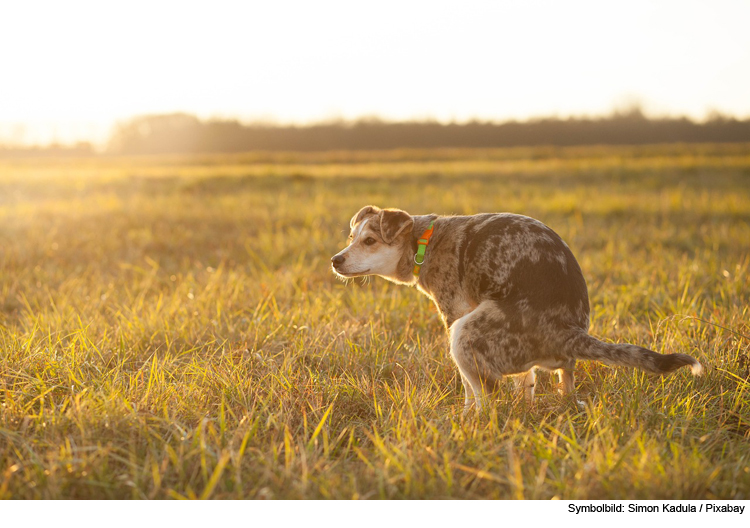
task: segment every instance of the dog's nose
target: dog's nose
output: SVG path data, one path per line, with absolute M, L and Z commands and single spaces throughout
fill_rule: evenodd
M 336 255 L 331 258 L 331 259 L 333 266 L 336 267 L 340 266 L 345 261 L 345 257 L 341 255 Z

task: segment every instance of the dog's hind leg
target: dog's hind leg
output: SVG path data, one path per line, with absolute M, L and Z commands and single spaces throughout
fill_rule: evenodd
M 567 362 L 560 368 L 556 370 L 559 379 L 560 385 L 558 390 L 560 395 L 567 396 L 575 396 L 575 380 L 574 373 L 576 361 L 572 360 Z
M 575 379 L 574 375 L 575 361 L 573 361 L 571 365 L 561 368 L 556 371 L 558 375 L 560 382 L 559 392 L 562 396 L 571 398 L 579 409 L 584 409 L 585 403 L 577 399 L 575 389 Z
M 465 394 L 464 408 L 463 412 L 464 416 L 471 408 L 473 404 L 477 412 L 481 411 L 483 406 L 482 402 L 484 394 L 482 382 L 475 364 L 471 365 L 470 361 L 466 361 L 466 355 L 459 352 L 458 355 L 454 355 L 452 350 L 452 354 L 461 374 L 462 381 Z
M 466 414 L 474 404 L 477 411 L 481 411 L 483 394 L 482 383 L 479 368 L 471 351 L 471 334 L 465 329 L 466 324 L 472 317 L 473 312 L 457 320 L 451 325 L 450 330 L 451 344 L 450 353 L 458 368 L 460 373 L 465 394 L 464 410 L 463 413 Z
M 562 395 L 575 395 L 575 384 L 574 371 L 571 369 L 558 369 L 557 373 L 558 373 L 559 380 L 561 385 L 558 392 Z
M 535 369 L 531 368 L 526 374 L 515 376 L 512 378 L 517 389 L 523 388 L 525 401 L 526 400 L 529 404 L 533 402 L 534 397 L 536 376 Z
M 479 411 L 482 406 L 482 402 L 485 392 L 493 391 L 497 381 L 507 374 L 525 370 L 518 365 L 521 356 L 513 346 L 513 341 L 507 337 L 505 327 L 506 317 L 501 307 L 494 301 L 484 301 L 473 311 L 457 320 L 450 326 L 451 346 L 451 354 L 461 373 L 467 395 L 465 412 L 474 404 Z M 533 388 L 526 388 L 527 397 L 533 397 Z M 526 376 L 530 382 L 526 385 L 533 385 L 533 373 Z
M 464 415 L 471 408 L 474 403 L 475 399 L 475 393 L 473 388 L 470 382 L 460 369 L 459 370 L 463 386 L 465 399 L 464 400 Z M 481 401 L 476 402 L 481 410 Z

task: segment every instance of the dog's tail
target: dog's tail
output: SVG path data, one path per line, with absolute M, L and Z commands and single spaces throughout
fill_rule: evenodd
M 598 361 L 609 365 L 635 367 L 650 373 L 662 375 L 670 373 L 684 366 L 690 365 L 693 375 L 700 376 L 703 372 L 703 366 L 695 359 L 688 355 L 679 353 L 669 354 L 661 354 L 640 346 L 629 344 L 614 344 L 601 341 L 581 330 L 575 330 L 566 341 L 567 352 L 577 359 Z

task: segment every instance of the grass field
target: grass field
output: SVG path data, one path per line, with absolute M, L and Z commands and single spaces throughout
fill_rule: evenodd
M 750 145 L 610 148 L 405 151 L 374 153 L 275 154 L 84 160 L 0 160 L 0 498 L 663 498 L 750 498 Z M 507 383 L 484 414 L 462 418 L 462 386 L 447 351 L 447 336 L 430 301 L 415 291 L 377 278 L 341 283 L 330 273 L 329 258 L 345 244 L 350 216 L 366 203 L 401 208 L 414 213 L 466 214 L 506 210 L 536 217 L 555 229 L 570 245 L 586 276 L 592 304 L 591 332 L 604 340 L 633 342 L 660 351 L 694 354 L 708 369 L 704 378 L 692 378 L 686 369 L 662 380 L 628 369 L 579 362 L 576 390 L 587 406 L 582 411 L 557 397 L 552 377 L 541 373 L 536 404 L 527 407 Z

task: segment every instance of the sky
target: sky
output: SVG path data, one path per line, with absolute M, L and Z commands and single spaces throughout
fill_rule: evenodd
M 200 116 L 297 124 L 375 115 L 388 120 L 427 119 L 447 121 L 528 119 L 533 117 L 601 115 L 637 102 L 651 115 L 685 115 L 700 120 L 713 110 L 743 118 L 750 116 L 750 1 L 631 0 L 623 2 L 577 0 L 461 1 L 414 0 L 380 1 L 283 0 L 139 1 L 26 0 L 0 3 L 0 143 L 22 144 L 87 140 L 102 144 L 116 122 L 143 114 L 185 112 Z

